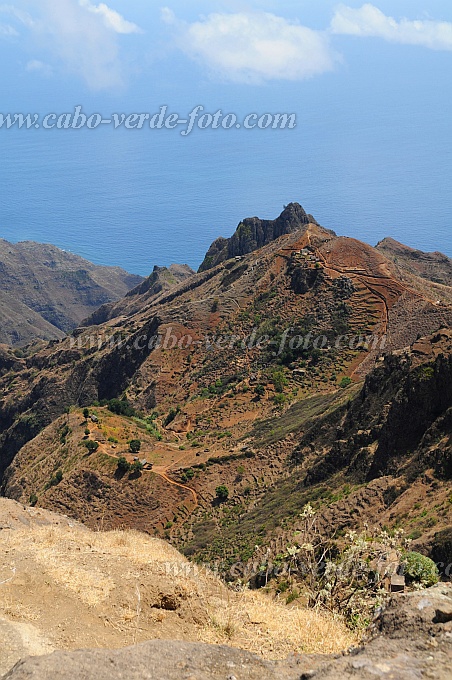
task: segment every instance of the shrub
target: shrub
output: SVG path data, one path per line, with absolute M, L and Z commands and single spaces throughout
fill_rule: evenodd
M 260 398 L 265 395 L 265 389 L 263 385 L 262 384 L 258 384 L 255 388 L 254 391 L 258 398 Z
M 351 378 L 347 377 L 344 377 L 341 381 L 339 386 L 343 389 L 347 388 L 352 382 Z
M 287 386 L 288 382 L 285 376 L 283 371 L 279 370 L 280 371 L 275 371 L 272 376 L 272 381 L 274 386 L 277 393 L 281 393 L 284 391 L 284 387 Z
M 420 584 L 425 587 L 429 587 L 437 583 L 439 579 L 438 569 L 435 563 L 429 558 L 417 552 L 407 552 L 402 561 L 402 566 L 408 582 Z
M 171 408 L 168 414 L 164 420 L 163 423 L 164 427 L 166 427 L 172 422 L 173 422 L 176 417 L 180 411 L 180 407 L 176 407 L 178 408 Z
M 38 498 L 36 494 L 34 493 L 32 493 L 29 498 L 29 503 L 31 507 L 35 507 L 38 501 Z
M 229 490 L 225 485 L 221 485 L 216 488 L 216 495 L 218 499 L 222 502 L 226 501 L 228 499 L 229 495 Z
M 135 409 L 128 403 L 127 399 L 113 399 L 106 402 L 106 405 L 109 410 L 117 415 L 123 415 L 127 417 L 132 417 L 138 415 Z
M 137 439 L 136 439 L 129 441 L 129 449 L 131 453 L 136 454 L 140 451 L 141 447 L 141 441 Z
M 144 468 L 144 466 L 142 462 L 140 461 L 134 461 L 134 462 L 131 466 L 131 468 L 132 472 L 139 473 L 141 473 Z
M 60 431 L 60 443 L 65 444 L 66 444 L 66 439 L 69 434 L 71 434 L 71 430 L 69 426 L 66 424 L 64 425 L 63 425 Z
M 62 481 L 63 477 L 63 472 L 59 469 L 56 473 L 45 486 L 46 490 L 52 487 L 56 486 Z
M 83 412 L 83 416 L 85 420 L 88 420 L 90 413 L 90 412 L 88 408 L 84 408 Z
M 85 436 L 89 436 L 90 435 L 90 431 L 89 428 L 86 428 L 84 431 Z
M 88 450 L 89 454 L 95 453 L 99 448 L 99 443 L 92 440 L 87 440 L 84 444 Z
M 274 396 L 273 401 L 275 405 L 280 406 L 280 407 L 284 405 L 286 401 L 286 398 L 284 394 L 279 393 Z
M 289 594 L 286 599 L 286 604 L 288 605 L 290 604 L 300 597 L 300 593 L 299 592 L 295 587 Z
M 121 456 L 118 460 L 117 466 L 117 470 L 121 473 L 125 473 L 130 471 L 131 467 L 130 463 L 127 460 L 124 456 Z

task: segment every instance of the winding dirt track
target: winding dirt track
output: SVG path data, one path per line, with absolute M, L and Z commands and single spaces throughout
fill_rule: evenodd
M 158 475 L 164 479 L 168 483 L 173 486 L 175 486 L 190 492 L 193 498 L 195 505 L 193 510 L 197 508 L 199 504 L 198 496 L 196 492 L 192 488 L 177 482 L 171 479 L 167 474 L 168 469 L 177 463 L 174 463 L 166 468 L 160 467 L 153 467 L 152 472 Z
M 195 504 L 192 512 L 198 507 L 199 501 L 197 493 L 190 487 L 172 480 L 167 474 L 170 469 L 181 462 L 187 455 L 186 453 L 168 466 L 153 466 L 151 470 L 142 470 L 143 473 L 149 472 L 157 475 L 163 478 L 170 485 L 178 487 L 187 491 L 192 495 Z M 109 451 L 102 450 L 103 447 L 100 447 L 101 452 L 115 459 L 118 459 L 123 456 L 114 454 Z

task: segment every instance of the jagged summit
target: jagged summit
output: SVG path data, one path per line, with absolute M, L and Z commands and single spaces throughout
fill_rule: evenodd
M 205 271 L 212 268 L 218 264 L 231 258 L 248 254 L 264 246 L 280 237 L 297 231 L 311 224 L 321 227 L 312 215 L 308 214 L 299 203 L 291 203 L 284 208 L 280 216 L 274 220 L 262 220 L 257 217 L 247 218 L 240 222 L 234 235 L 228 239 L 221 237 L 214 241 L 198 271 Z M 334 236 L 334 232 L 325 229 L 325 233 Z
M 126 295 L 126 297 L 132 297 L 136 295 L 142 295 L 150 291 L 155 294 L 173 285 L 182 281 L 195 273 L 187 264 L 173 264 L 168 267 L 163 267 L 155 265 L 152 273 L 140 284 Z
M 82 322 L 84 326 L 98 325 L 120 316 L 133 314 L 153 298 L 170 290 L 196 274 L 187 264 L 173 264 L 168 267 L 154 266 L 153 272 L 143 281 L 137 286 L 128 292 L 124 298 L 116 302 L 103 305 Z

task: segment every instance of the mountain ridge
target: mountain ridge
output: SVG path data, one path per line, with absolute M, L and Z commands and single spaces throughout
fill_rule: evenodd
M 322 229 L 313 216 L 308 214 L 299 203 L 289 203 L 284 209 L 280 216 L 273 220 L 263 220 L 257 217 L 247 218 L 241 221 L 233 235 L 229 238 L 220 237 L 212 243 L 198 271 L 201 272 L 211 268 L 229 259 L 246 255 L 276 240 L 281 236 L 292 233 L 312 224 Z M 335 232 L 324 229 L 325 233 L 335 236 Z
M 349 481 L 338 482 L 351 464 L 376 465 L 378 473 L 369 481 L 363 477 L 352 484 L 366 485 L 356 502 L 380 508 L 385 494 L 391 494 L 390 470 L 379 463 L 375 436 L 370 440 L 370 453 L 359 453 L 367 436 L 350 428 L 358 450 L 339 442 L 329 448 L 314 427 L 329 424 L 322 418 L 345 417 L 348 408 L 353 415 L 365 393 L 366 376 L 382 375 L 381 360 L 398 374 L 397 355 L 427 337 L 427 347 L 441 328 L 448 330 L 452 323 L 452 289 L 402 269 L 381 251 L 354 239 L 335 235 L 302 215 L 307 223 L 243 255 L 233 257 L 194 275 L 187 271 L 181 281 L 165 290 L 152 288 L 162 272 L 110 308 L 102 324 L 80 327 L 72 336 L 14 363 L 6 351 L 0 385 L 0 473 L 2 492 L 23 501 L 33 496 L 39 504 L 70 512 L 95 527 L 101 508 L 106 526 L 137 526 L 153 534 L 167 536 L 191 555 L 202 556 L 207 540 L 214 542 L 214 557 L 222 554 L 216 542 L 224 540 L 223 526 L 236 526 L 226 511 L 239 513 L 238 531 L 229 542 L 243 557 L 251 547 L 242 545 L 245 527 L 266 516 L 269 505 L 276 503 L 271 516 L 301 511 L 272 496 L 272 488 L 279 492 L 293 475 L 290 461 L 312 467 L 312 481 L 299 493 L 289 486 L 294 505 L 313 498 L 321 483 L 342 489 Z M 120 455 L 133 464 L 127 441 L 141 439 L 144 456 L 153 467 L 137 477 L 114 477 Z M 86 458 L 82 407 L 90 408 L 98 421 L 87 429 L 99 442 L 99 452 Z M 415 376 L 400 369 L 400 399 L 407 402 Z M 302 449 L 319 446 L 320 459 L 303 454 L 300 463 L 291 454 L 302 443 Z M 425 358 L 425 387 L 435 385 L 435 363 Z M 215 489 L 226 484 L 232 496 L 224 505 L 216 501 Z M 388 403 L 375 396 L 373 404 L 384 411 Z M 375 429 L 359 411 L 364 431 Z M 370 338 L 368 346 L 348 342 L 357 338 Z M 317 474 L 335 462 L 325 480 Z M 389 435 L 402 427 L 400 423 L 385 428 Z M 444 356 L 449 357 L 451 348 L 441 339 Z M 447 505 L 444 519 L 434 519 L 447 530 Z M 59 469 L 64 477 L 57 483 L 50 483 Z M 444 495 L 449 481 L 437 480 Z M 317 433 L 312 441 L 305 441 L 307 431 Z M 261 540 L 272 540 L 263 526 Z M 33 462 L 47 451 L 39 468 Z M 261 346 L 249 339 L 268 338 Z M 389 390 L 392 371 L 384 379 Z M 446 431 L 438 430 L 447 447 Z M 443 389 L 444 399 L 450 399 L 450 391 Z M 437 370 L 448 376 L 445 365 Z M 309 339 L 326 341 L 315 345 Z
M 91 312 L 102 304 L 122 297 L 132 288 L 143 281 L 142 277 L 130 274 L 118 267 L 107 267 L 96 265 L 80 257 L 51 245 L 26 241 L 14 244 L 0 238 L 0 342 L 16 346 L 23 346 L 36 340 L 58 340 L 75 328 Z

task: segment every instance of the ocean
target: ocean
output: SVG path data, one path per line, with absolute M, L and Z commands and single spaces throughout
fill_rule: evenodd
M 427 82 L 429 74 L 400 75 L 400 84 L 378 80 L 369 89 L 356 75 L 333 75 L 307 83 L 260 89 L 237 85 L 230 89 L 209 84 L 191 96 L 187 92 L 170 108 L 184 114 L 201 101 L 207 111 L 264 112 L 297 112 L 296 130 L 196 130 L 185 138 L 176 130 L 114 130 L 108 126 L 93 130 L 0 130 L 0 179 L 2 190 L 0 210 L 0 237 L 13 241 L 30 240 L 53 243 L 99 264 L 118 265 L 134 273 L 148 275 L 155 264 L 186 263 L 197 269 L 210 243 L 219 236 L 229 236 L 244 217 L 276 218 L 288 202 L 299 201 L 323 226 L 374 245 L 386 235 L 425 251 L 440 250 L 452 257 L 451 217 L 452 211 L 452 122 L 445 104 L 450 96 L 432 83 L 430 90 L 417 91 L 417 77 Z M 156 111 L 162 102 L 155 100 L 130 102 L 129 111 Z M 360 78 L 369 78 L 367 63 Z M 105 113 L 111 113 L 112 103 L 104 104 Z

